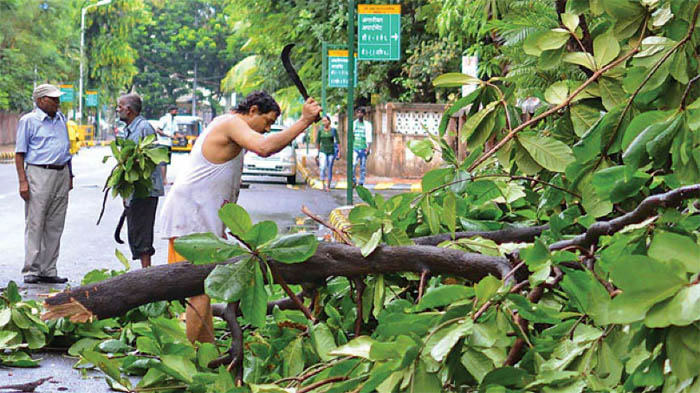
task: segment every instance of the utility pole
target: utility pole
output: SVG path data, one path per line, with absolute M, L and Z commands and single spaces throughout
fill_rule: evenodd
M 113 0 L 102 0 L 96 3 L 86 6 L 81 9 L 81 23 L 80 60 L 80 68 L 79 91 L 79 109 L 78 113 L 79 119 L 79 123 L 82 124 L 83 106 L 83 91 L 84 69 L 84 45 L 85 19 L 86 13 L 89 8 L 110 4 Z
M 354 101 L 354 93 L 355 55 L 355 25 L 354 21 L 355 13 L 355 5 L 354 0 L 349 0 L 348 21 L 348 39 L 347 43 L 348 51 L 348 67 L 347 106 L 347 147 L 346 151 L 347 171 L 347 197 L 346 195 L 347 205 L 353 205 L 353 195 L 354 185 L 352 180 L 352 176 L 354 172 L 353 163 L 353 144 L 354 140 L 353 127 Z

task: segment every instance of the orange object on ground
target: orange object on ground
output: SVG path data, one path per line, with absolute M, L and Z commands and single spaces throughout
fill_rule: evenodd
M 215 341 L 213 326 L 213 319 L 209 296 L 205 294 L 189 298 L 186 307 L 185 319 L 186 325 L 186 332 L 189 341 L 193 343 L 196 341 L 203 343 L 207 342 L 212 343 Z M 170 238 L 168 244 L 168 264 L 183 262 L 187 260 L 175 251 L 174 244 L 175 238 Z

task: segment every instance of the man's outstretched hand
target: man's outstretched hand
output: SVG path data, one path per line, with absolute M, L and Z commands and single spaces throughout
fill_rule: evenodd
M 312 123 L 320 119 L 320 114 L 322 110 L 321 106 L 311 97 L 309 97 L 304 104 L 302 110 L 302 119 L 308 121 L 306 122 Z

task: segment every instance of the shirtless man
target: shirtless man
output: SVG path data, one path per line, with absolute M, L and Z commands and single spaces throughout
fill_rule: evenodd
M 312 124 L 321 110 L 320 105 L 311 97 L 304 103 L 301 118 L 289 128 L 281 132 L 265 136 L 280 114 L 280 107 L 269 94 L 259 91 L 250 94 L 237 106 L 233 114 L 226 114 L 215 118 L 198 138 L 188 158 L 187 163 L 178 175 L 166 198 L 161 214 L 164 237 L 169 239 L 168 263 L 185 261 L 173 248 L 174 238 L 194 233 L 210 232 L 222 238 L 226 238 L 224 225 L 218 216 L 218 211 L 224 204 L 237 201 L 245 150 L 250 150 L 261 156 L 266 157 L 280 151 Z M 214 341 L 210 300 L 206 294 L 189 299 L 192 308 L 188 306 L 186 314 L 187 334 L 190 341 L 210 342 Z

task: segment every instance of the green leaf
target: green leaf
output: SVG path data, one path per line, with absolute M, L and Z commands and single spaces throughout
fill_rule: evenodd
M 132 348 L 119 340 L 111 339 L 113 340 L 108 340 L 101 342 L 98 346 L 99 350 L 104 353 L 123 353 L 128 351 Z
M 470 332 L 473 327 L 473 322 L 470 317 L 449 325 L 441 329 L 439 334 L 434 334 L 430 341 L 436 341 L 432 338 L 438 338 L 430 351 L 430 356 L 438 362 L 442 362 L 461 338 L 466 336 Z
M 483 379 L 481 383 L 482 388 L 490 385 L 494 385 L 519 388 L 523 388 L 533 380 L 533 378 L 525 369 L 507 366 L 498 368 L 497 368 L 489 372 Z
M 259 263 L 254 263 L 254 274 L 252 283 L 244 288 L 240 303 L 240 307 L 244 317 L 251 324 L 256 327 L 263 327 L 265 323 L 267 312 L 267 293 L 264 287 L 264 281 L 262 272 Z
M 235 235 L 241 237 L 252 228 L 252 222 L 248 213 L 244 208 L 234 203 L 229 203 L 220 208 L 218 214 L 219 216 L 228 229 Z
M 369 241 L 362 246 L 361 250 L 361 254 L 365 257 L 369 256 L 376 248 L 380 244 L 382 237 L 382 231 L 381 229 L 371 234 Z
M 453 178 L 454 174 L 454 170 L 451 168 L 438 168 L 430 171 L 424 174 L 421 182 L 422 188 L 425 192 L 433 190 L 446 184 Z
M 474 296 L 474 290 L 469 287 L 461 285 L 444 285 L 437 287 L 428 289 L 416 307 L 416 311 L 422 311 L 426 309 L 446 306 L 461 300 Z
M 0 328 L 4 327 L 5 326 L 10 322 L 11 318 L 11 309 L 9 308 L 3 308 L 5 309 L 0 309 Z
M 282 236 L 267 245 L 264 250 L 267 255 L 276 261 L 290 264 L 304 262 L 315 253 L 318 246 L 318 241 L 313 233 L 297 233 L 295 234 Z
M 460 362 L 475 379 L 480 383 L 482 382 L 484 378 L 490 371 L 494 369 L 494 362 L 482 353 L 469 347 L 462 355 Z
M 19 333 L 17 332 L 5 330 L 0 330 L 0 349 L 4 349 L 9 347 L 9 343 L 18 337 Z
M 477 129 L 477 128 L 491 112 L 493 112 L 499 103 L 498 101 L 492 101 L 486 105 L 486 106 L 475 114 L 469 117 L 463 126 L 460 133 L 460 141 L 464 142 L 471 138 Z
M 259 222 L 252 226 L 250 230 L 246 232 L 242 239 L 249 245 L 254 248 L 256 248 L 274 239 L 277 235 L 278 229 L 276 223 L 268 220 Z
M 211 233 L 197 233 L 186 235 L 175 239 L 174 246 L 176 251 L 190 262 L 196 264 L 203 264 L 221 262 L 225 261 L 237 256 L 247 253 L 247 251 L 239 246 L 227 242 Z
M 110 359 L 103 355 L 90 350 L 86 350 L 81 353 L 81 356 L 97 367 L 108 376 L 122 385 L 130 388 L 132 383 L 126 378 L 122 378 L 118 363 L 115 359 Z
M 659 328 L 668 327 L 669 325 L 684 326 L 688 325 L 700 319 L 700 283 L 695 285 L 683 287 L 674 297 L 663 302 L 655 304 L 648 313 L 644 321 L 646 326 L 654 328 Z
M 534 323 L 541 323 L 556 324 L 562 321 L 555 315 L 554 311 L 546 308 L 539 304 L 532 303 L 523 296 L 516 294 L 507 295 L 508 300 L 512 301 L 520 316 Z
M 367 336 L 360 336 L 347 343 L 334 349 L 327 351 L 328 355 L 337 356 L 355 356 L 370 360 L 370 353 L 372 345 L 375 341 L 371 337 Z
M 476 298 L 477 297 L 478 301 L 477 305 L 480 305 L 491 299 L 498 291 L 498 289 L 503 285 L 501 280 L 489 275 L 480 280 L 474 287 L 475 293 Z
M 38 367 L 40 363 L 36 360 L 33 360 L 28 354 L 22 351 L 18 351 L 6 355 L 0 354 L 0 364 L 7 366 L 14 367 Z
M 667 345 L 667 352 L 673 374 L 677 376 L 682 381 L 698 376 L 700 373 L 700 331 L 695 325 L 682 328 L 671 328 L 666 341 Z
M 599 85 L 601 94 L 601 98 L 604 106 L 607 110 L 612 111 L 613 109 L 627 100 L 627 95 L 623 89 L 622 84 L 617 80 L 603 76 L 599 81 Z
M 530 133 L 520 133 L 517 138 L 519 142 L 528 152 L 537 163 L 548 170 L 556 172 L 564 172 L 567 165 L 575 160 L 571 149 L 565 144 L 552 138 L 538 136 Z
M 377 208 L 375 201 L 370 191 L 369 190 L 362 186 L 358 185 L 355 189 L 358 194 L 362 200 L 368 204 L 370 206 L 374 208 Z
M 205 280 L 204 285 L 206 294 L 213 297 L 229 302 L 234 302 L 240 300 L 246 289 L 254 284 L 254 270 L 256 262 L 250 258 L 246 258 L 236 263 L 227 265 L 217 265 Z
M 549 31 L 539 36 L 537 42 L 539 49 L 544 50 L 549 50 L 558 49 L 568 42 L 571 35 L 569 31 L 560 28 L 556 28 Z
M 425 138 L 418 140 L 410 140 L 407 145 L 410 151 L 417 156 L 421 158 L 427 162 L 430 162 L 433 157 L 434 152 L 433 148 L 433 144 L 429 138 Z
M 324 323 L 317 323 L 311 330 L 311 341 L 314 348 L 319 357 L 324 361 L 328 361 L 332 359 L 336 353 L 341 347 L 337 347 L 334 337 L 328 326 Z M 356 340 L 354 340 L 344 346 L 345 347 Z
M 671 259 L 679 260 L 685 267 L 686 271 L 693 274 L 700 272 L 700 246 L 689 237 L 665 231 L 655 231 L 653 239 L 649 247 L 648 254 L 650 257 L 662 262 Z
M 161 355 L 162 367 L 158 368 L 162 371 L 181 381 L 188 383 L 192 383 L 192 376 L 198 372 L 193 362 L 181 356 L 164 354 L 166 355 Z
M 441 119 L 439 126 L 439 136 L 442 137 L 445 135 L 450 118 L 457 112 L 462 109 L 469 105 L 473 102 L 480 96 L 481 92 L 481 86 L 468 95 L 459 99 L 451 106 L 446 110 Z M 411 143 L 414 141 L 409 141 L 409 148 Z M 414 154 L 420 155 L 414 152 Z
M 599 35 L 594 39 L 593 46 L 595 57 L 595 61 L 598 67 L 602 67 L 613 61 L 620 53 L 620 46 L 618 40 L 611 31 Z
M 136 347 L 138 351 L 143 353 L 152 355 L 157 356 L 161 354 L 161 349 L 158 343 L 153 339 L 149 337 L 145 336 L 139 336 L 136 340 Z
M 302 337 L 298 337 L 286 346 L 282 351 L 281 355 L 284 361 L 283 364 L 283 377 L 290 377 L 298 375 L 304 370 L 304 361 L 302 347 Z
M 554 105 L 558 105 L 564 102 L 568 97 L 569 93 L 569 89 L 568 85 L 566 81 L 560 81 L 551 85 L 545 92 L 545 98 L 547 102 Z
M 647 154 L 646 144 L 662 133 L 667 130 L 675 130 L 681 125 L 683 116 L 674 116 L 663 122 L 652 124 L 645 128 L 630 144 L 623 154 L 622 158 L 625 163 L 635 168 L 639 168 L 649 162 L 649 158 Z
M 572 33 L 575 33 L 575 31 L 579 24 L 579 19 L 578 15 L 573 14 L 569 13 L 564 13 L 560 14 L 563 25 Z
M 11 304 L 13 304 L 21 301 L 22 300 L 21 296 L 19 292 L 19 288 L 15 282 L 11 280 L 8 284 L 6 289 L 4 292 L 4 294 L 7 298 Z
M 573 52 L 565 54 L 562 60 L 565 62 L 580 65 L 590 70 L 594 71 L 597 69 L 596 64 L 594 57 L 590 54 L 586 52 Z
M 163 147 L 153 147 L 144 149 L 144 153 L 155 165 L 162 163 L 167 162 L 168 158 L 168 150 Z
M 434 87 L 460 87 L 464 85 L 479 85 L 483 83 L 480 79 L 472 76 L 460 73 L 447 73 L 437 77 L 433 82 Z
M 684 268 L 680 263 L 672 260 L 668 262 L 660 262 L 645 256 L 637 255 L 628 255 L 621 258 L 610 265 L 610 271 L 613 282 L 623 292 L 612 300 L 610 310 L 610 320 L 614 323 L 631 323 L 643 319 L 650 308 L 657 303 L 675 295 L 687 282 L 684 278 Z
M 654 110 L 652 111 L 648 111 L 634 117 L 626 128 L 622 141 L 622 147 L 623 151 L 627 149 L 634 139 L 649 126 L 667 120 L 669 116 L 673 112 L 667 111 L 660 111 Z
M 124 267 L 126 271 L 130 270 L 130 265 L 129 261 L 119 249 L 115 248 L 115 255 L 120 262 Z

